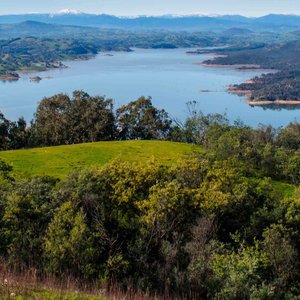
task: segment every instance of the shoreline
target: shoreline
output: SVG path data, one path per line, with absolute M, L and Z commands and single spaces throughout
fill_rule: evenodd
M 19 80 L 20 77 L 16 77 L 7 75 L 0 75 L 0 80 L 9 81 L 15 81 Z
M 22 69 L 14 71 L 19 75 L 26 74 L 31 74 L 45 72 L 53 70 L 63 70 L 69 68 L 65 63 L 70 62 L 82 61 L 86 61 L 94 59 L 98 55 L 105 56 L 109 57 L 114 56 L 113 52 L 123 52 L 123 51 L 119 51 L 109 50 L 104 52 L 100 51 L 96 54 L 92 54 L 84 55 L 72 59 L 72 58 L 56 62 L 55 63 L 59 64 L 59 63 L 63 64 L 60 67 L 60 65 L 56 67 L 43 68 L 39 70 L 35 69 Z M 0 80 L 7 81 L 16 81 L 22 78 L 22 76 L 16 77 L 15 77 L 7 75 L 3 76 L 0 76 Z M 131 48 L 130 51 L 124 51 L 126 52 L 132 52 L 136 51 L 133 49 L 150 49 L 148 48 Z M 51 78 L 53 77 L 46 76 L 45 77 L 41 77 L 42 79 L 47 78 Z M 212 53 L 206 53 L 209 57 Z M 181 49 L 193 49 L 191 48 L 184 48 L 184 47 Z M 212 54 L 213 56 L 218 56 L 216 53 L 216 55 Z M 160 51 L 162 49 L 156 49 Z M 167 49 L 163 49 L 164 50 L 169 50 Z M 157 50 L 153 49 L 151 50 Z
M 226 64 L 228 65 L 220 64 L 216 64 L 198 63 L 194 63 L 204 67 L 213 68 L 227 68 L 234 69 L 240 71 L 252 71 L 250 70 L 256 71 L 260 71 L 273 72 L 274 70 L 269 69 L 265 69 L 260 66 L 261 65 L 249 64 Z
M 271 100 L 263 100 L 251 99 L 253 94 L 253 90 L 244 90 L 234 87 L 234 85 L 231 85 L 226 88 L 227 92 L 238 95 L 239 96 L 244 98 L 248 105 L 253 106 L 276 105 L 300 105 L 300 99 L 298 100 L 286 100 L 278 99 L 273 101 Z M 228 68 L 235 69 L 240 71 L 247 70 L 267 71 L 270 72 L 277 72 L 277 70 L 268 69 L 263 69 L 260 65 L 244 64 L 227 65 L 217 64 L 198 63 L 196 64 L 201 65 L 205 67 L 218 68 Z M 249 79 L 242 83 L 248 84 L 252 84 L 254 83 L 253 79 Z
M 246 67 L 261 68 L 261 66 L 256 64 L 213 64 L 205 63 L 201 63 L 201 65 L 208 67 L 212 67 L 216 66 L 217 67 L 229 67 L 233 68 Z
M 16 71 L 18 74 L 26 74 L 30 73 L 29 74 L 45 72 L 53 70 L 61 70 L 66 69 L 69 67 L 65 65 L 63 65 L 61 66 L 45 68 L 39 70 L 35 69 L 23 69 Z
M 56 61 L 55 63 L 59 64 L 56 66 L 48 67 L 50 68 L 45 67 L 38 70 L 33 68 L 32 69 L 28 68 L 17 70 L 14 72 L 16 73 L 20 76 L 19 77 L 15 77 L 7 75 L 0 76 L 0 80 L 11 81 L 16 81 L 23 77 L 21 75 L 23 74 L 31 74 L 45 72 L 53 70 L 63 70 L 69 68 L 68 66 L 64 64 L 64 62 L 73 61 L 83 61 L 92 59 L 97 55 L 86 55 L 88 56 L 84 56 L 72 59 L 61 61 Z M 41 79 L 48 78 L 52 78 L 48 76 L 44 76 L 46 77 L 41 77 Z
M 298 100 L 286 100 L 278 99 L 273 101 L 269 100 L 263 100 L 251 99 L 253 92 L 252 90 L 243 90 L 237 89 L 233 86 L 228 86 L 227 88 L 227 92 L 238 95 L 238 96 L 246 98 L 245 99 L 245 100 L 249 105 L 254 106 L 273 105 L 300 105 L 300 99 Z M 251 80 L 249 80 L 244 83 L 251 83 Z
M 253 99 L 255 100 L 247 100 L 247 103 L 252 106 L 270 105 L 274 104 L 277 105 L 300 105 L 300 100 L 276 100 L 272 101 L 268 100 L 257 100 Z
M 17 70 L 16 73 L 20 76 L 16 77 L 8 75 L 5 75 L 1 76 L 0 74 L 0 80 L 7 81 L 17 81 L 23 77 L 20 75 L 27 74 L 33 74 L 38 73 L 45 72 L 53 70 L 60 70 L 68 68 L 67 66 L 60 66 L 62 67 L 57 67 L 47 68 L 39 70 L 33 69 L 25 69 Z M 44 76 L 46 77 L 41 77 L 41 79 L 47 78 L 51 78 L 48 76 Z

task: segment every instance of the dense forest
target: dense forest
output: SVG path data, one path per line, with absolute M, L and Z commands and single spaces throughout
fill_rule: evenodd
M 125 291 L 129 289 L 143 291 L 150 295 L 159 295 L 189 299 L 297 299 L 300 293 L 299 278 L 300 271 L 299 256 L 300 252 L 299 193 L 297 186 L 300 182 L 300 123 L 291 123 L 287 127 L 276 129 L 266 125 L 255 129 L 238 122 L 230 124 L 224 115 L 204 115 L 196 109 L 195 103 L 188 103 L 190 113 L 183 125 L 172 121 L 166 112 L 153 107 L 150 99 L 142 98 L 113 110 L 112 101 L 101 97 L 94 97 L 82 92 L 74 92 L 73 97 L 58 95 L 42 100 L 29 127 L 21 120 L 14 122 L 6 120 L 2 115 L 0 127 L 2 149 L 27 147 L 31 145 L 53 145 L 115 139 L 165 139 L 196 144 L 202 149 L 171 166 L 164 166 L 152 161 L 147 165 L 113 162 L 100 168 L 75 172 L 62 181 L 52 177 L 15 178 L 12 174 L 13 167 L 2 160 L 0 166 L 1 181 L 0 206 L 0 256 L 7 266 L 18 272 L 35 267 L 40 278 L 50 275 L 63 279 L 70 276 L 79 283 L 90 282 L 99 282 L 109 289 L 117 285 Z
M 238 85 L 234 85 L 231 89 L 233 91 L 246 91 L 250 92 L 250 99 L 256 101 L 267 100 L 271 101 L 280 100 L 300 100 L 300 62 L 299 58 L 300 44 L 300 40 L 272 45 L 266 45 L 262 44 L 255 47 L 248 47 L 224 49 L 217 50 L 216 53 L 224 54 L 226 56 L 216 58 L 205 62 L 206 64 L 229 65 L 240 65 L 239 69 L 247 68 L 247 65 L 251 65 L 258 66 L 263 69 L 272 69 L 276 71 L 274 72 L 253 78 L 252 80 Z

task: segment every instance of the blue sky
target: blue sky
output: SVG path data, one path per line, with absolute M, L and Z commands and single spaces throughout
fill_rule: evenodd
M 272 13 L 295 14 L 300 15 L 300 0 L 125 0 L 58 0 L 52 0 L 48 1 L 40 0 L 0 0 L 0 14 L 16 14 L 34 12 L 56 12 L 65 9 L 77 10 L 90 13 L 105 13 L 125 16 L 138 15 L 187 14 L 199 13 L 210 14 L 240 14 L 250 16 L 258 16 Z

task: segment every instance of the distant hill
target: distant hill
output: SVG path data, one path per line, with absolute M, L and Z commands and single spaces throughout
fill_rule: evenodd
M 66 12 L 68 13 L 50 14 L 36 14 L 14 15 L 4 15 L 0 16 L 0 24 L 11 24 L 32 21 L 50 24 L 56 24 L 76 26 L 85 26 L 103 28 L 108 28 L 132 30 L 141 29 L 159 29 L 176 30 L 199 31 L 223 31 L 232 28 L 239 28 L 257 31 L 291 31 L 300 29 L 300 16 L 288 15 L 269 15 L 257 18 L 249 18 L 237 15 L 213 16 L 192 15 L 188 16 L 172 16 L 174 15 L 159 16 L 120 17 L 102 14 L 98 15 L 90 14 Z
M 99 28 L 86 27 L 65 25 L 54 24 L 50 24 L 34 21 L 25 21 L 20 23 L 0 24 L 0 38 L 9 38 L 29 36 L 39 36 L 58 35 L 62 36 L 67 35 L 69 36 L 73 34 L 83 33 L 87 33 L 99 31 Z
M 297 31 L 293 31 L 292 34 L 298 37 L 300 37 L 300 30 L 295 30 Z
M 280 26 L 300 27 L 300 16 L 296 15 L 286 15 L 274 14 L 270 14 L 268 15 L 254 19 L 257 24 L 262 24 L 271 25 L 269 24 Z
M 249 35 L 256 33 L 248 29 L 238 28 L 231 28 L 229 29 L 224 31 L 221 33 L 225 36 L 236 36 Z

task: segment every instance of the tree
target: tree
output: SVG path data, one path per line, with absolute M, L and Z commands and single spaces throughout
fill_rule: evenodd
M 211 126 L 215 125 L 219 125 L 224 126 L 228 124 L 228 120 L 227 120 L 225 115 L 217 114 L 211 114 L 205 115 L 200 111 L 198 111 L 197 106 L 197 101 L 192 101 L 187 103 L 188 112 L 189 114 L 183 126 L 184 137 L 186 142 L 190 143 L 199 144 L 205 144 L 207 136 L 207 132 Z
M 295 150 L 299 149 L 300 141 L 300 124 L 296 123 L 290 123 L 289 125 L 279 131 L 278 138 L 278 143 L 279 145 L 289 149 L 293 149 Z
M 119 134 L 119 138 L 123 140 L 142 139 L 163 139 L 169 134 L 171 127 L 171 121 L 168 116 L 168 115 L 164 110 L 160 110 L 154 107 L 152 104 L 151 98 L 140 97 L 139 99 L 128 104 L 124 105 L 117 109 L 116 114 L 117 123 L 117 127 Z
M 7 261 L 13 266 L 18 268 L 23 267 L 34 266 L 38 268 L 42 266 L 43 253 L 42 249 L 43 241 L 46 230 L 54 212 L 56 205 L 51 196 L 51 192 L 57 181 L 50 178 L 38 178 L 36 179 L 20 181 L 14 185 L 13 191 L 6 193 L 3 212 L 2 222 L 3 238 L 6 244 L 7 255 Z
M 31 134 L 31 141 L 33 145 L 43 146 L 66 144 L 70 144 L 86 142 L 93 142 L 103 140 L 113 140 L 115 133 L 115 125 L 112 100 L 97 96 L 94 97 L 82 91 L 75 91 L 72 98 L 64 94 L 59 94 L 49 98 L 44 98 L 39 105 L 32 124 Z
M 113 103 L 111 99 L 105 99 L 104 97 L 96 96 L 91 96 L 82 91 L 75 91 L 73 94 L 73 98 L 71 102 L 70 110 L 68 112 L 68 123 L 69 133 L 67 143 L 71 143 L 92 142 L 104 140 L 113 140 L 115 137 L 115 119 L 113 111 Z
M 10 174 L 13 170 L 13 167 L 1 159 L 0 160 L 0 179 L 5 180 L 10 180 L 13 178 L 10 175 Z
M 266 258 L 259 248 L 259 243 L 255 243 L 255 245 L 247 247 L 243 245 L 236 251 L 226 251 L 223 253 L 214 254 L 213 263 L 213 271 L 211 287 L 211 298 L 218 299 L 274 299 L 274 291 L 270 285 L 266 285 L 264 279 L 264 275 L 267 274 L 267 270 L 268 266 Z
M 286 175 L 287 178 L 290 179 L 293 184 L 299 184 L 300 182 L 300 150 L 296 150 L 288 159 L 287 164 L 283 171 L 284 175 Z
M 29 138 L 29 130 L 27 129 L 27 125 L 25 120 L 22 116 L 21 118 L 19 118 L 17 122 L 12 123 L 10 130 L 9 137 L 10 135 L 10 148 L 13 149 L 17 149 L 24 148 L 28 146 Z
M 39 104 L 31 127 L 31 143 L 35 146 L 44 146 L 65 144 L 69 137 L 69 131 L 68 113 L 70 109 L 71 104 L 71 100 L 68 95 L 64 94 L 58 94 L 49 98 L 44 98 Z
M 2 113 L 0 111 L 0 150 L 5 150 L 9 149 L 9 145 L 10 143 L 9 139 L 10 121 L 6 119 Z
M 297 253 L 295 248 L 291 241 L 290 235 L 287 229 L 283 225 L 279 224 L 273 224 L 268 228 L 264 231 L 263 236 L 264 237 L 263 244 L 263 250 L 272 267 L 272 271 L 275 278 L 276 283 L 277 287 L 277 293 L 281 292 L 284 295 L 288 286 L 289 282 L 292 277 L 296 276 L 296 265 Z
M 49 263 L 49 270 L 58 275 L 62 275 L 68 273 L 78 276 L 86 276 L 85 269 L 90 259 L 88 252 L 90 247 L 88 237 L 88 229 L 86 223 L 86 219 L 82 209 L 76 209 L 76 204 L 69 201 L 62 204 L 55 215 L 49 226 L 45 240 L 45 246 L 44 246 L 46 258 Z

